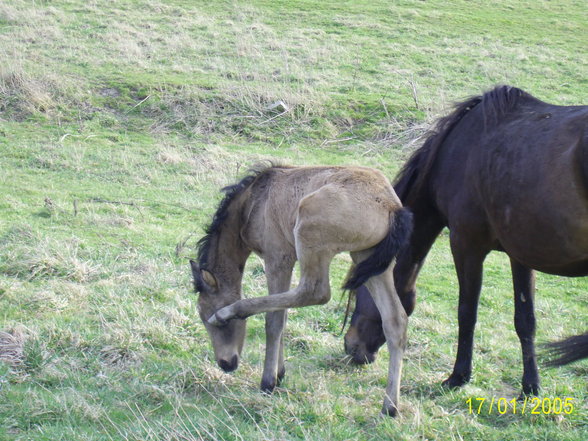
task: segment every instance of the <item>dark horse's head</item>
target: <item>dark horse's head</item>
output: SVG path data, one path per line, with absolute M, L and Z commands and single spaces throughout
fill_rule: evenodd
M 386 341 L 383 331 L 381 317 L 375 304 L 372 299 L 368 289 L 363 285 L 357 289 L 355 294 L 356 300 L 356 304 L 354 312 L 351 318 L 350 327 L 344 338 L 345 352 L 352 357 L 353 362 L 360 364 L 365 364 L 374 362 L 379 349 Z
M 374 362 L 378 351 L 386 341 L 382 325 L 381 317 L 368 289 L 362 285 L 355 291 L 356 305 L 350 321 L 350 326 L 344 338 L 345 352 L 352 357 L 353 361 L 358 364 L 365 364 Z M 423 261 L 413 264 L 412 251 L 414 247 L 414 242 L 420 239 L 412 233 L 408 243 L 399 252 L 394 269 L 394 276 L 395 288 L 407 315 L 411 315 L 414 309 L 416 301 L 416 277 Z
M 382 325 L 381 317 L 368 289 L 363 285 L 357 289 L 355 294 L 356 300 L 355 308 L 350 321 L 350 326 L 344 338 L 344 345 L 346 354 L 350 355 L 354 363 L 359 364 L 368 364 L 374 362 L 380 348 L 386 341 Z M 414 283 L 405 283 L 403 276 L 399 274 L 394 277 L 403 281 L 402 286 L 397 282 L 395 283 L 397 291 L 407 315 L 410 315 L 414 309 L 416 297 L 416 289 Z M 399 286 L 403 287 L 401 292 Z

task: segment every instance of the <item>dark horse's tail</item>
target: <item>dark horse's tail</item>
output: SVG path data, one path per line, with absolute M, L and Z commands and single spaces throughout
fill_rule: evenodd
M 348 290 L 355 290 L 365 283 L 368 279 L 384 272 L 402 249 L 407 245 L 411 235 L 413 226 L 412 217 L 412 213 L 404 207 L 400 210 L 395 212 L 390 219 L 390 226 L 386 237 L 374 247 L 372 254 L 366 259 L 355 266 L 344 284 L 343 289 Z
M 551 367 L 555 367 L 564 365 L 581 359 L 588 358 L 588 332 L 584 334 L 573 336 L 561 341 L 547 344 L 546 347 L 547 351 L 547 355 L 551 357 L 546 363 L 546 366 Z

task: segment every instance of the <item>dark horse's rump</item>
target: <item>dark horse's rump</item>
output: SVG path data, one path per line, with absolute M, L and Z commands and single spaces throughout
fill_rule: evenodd
M 535 324 L 534 309 L 534 270 L 566 276 L 584 276 L 588 274 L 588 106 L 555 106 L 538 100 L 520 89 L 503 86 L 458 105 L 454 112 L 439 121 L 434 131 L 408 161 L 399 175 L 395 188 L 404 205 L 413 210 L 415 226 L 410 245 L 398 258 L 394 273 L 396 288 L 408 313 L 414 308 L 416 278 L 427 254 L 440 231 L 446 226 L 450 228 L 450 242 L 459 282 L 459 334 L 457 358 L 453 373 L 445 383 L 457 387 L 470 379 L 473 335 L 482 280 L 482 266 L 486 255 L 492 250 L 504 251 L 510 256 L 515 292 L 515 326 L 522 345 L 524 371 L 523 390 L 528 393 L 537 391 L 539 382 L 534 345 Z M 559 345 L 561 355 L 566 356 L 566 347 Z M 352 352 L 354 345 L 346 341 Z

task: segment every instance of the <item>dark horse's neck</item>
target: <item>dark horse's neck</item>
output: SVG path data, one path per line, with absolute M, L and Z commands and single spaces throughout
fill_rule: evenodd
M 416 297 L 415 285 L 417 277 L 426 257 L 438 235 L 447 224 L 446 219 L 436 205 L 430 178 L 434 169 L 436 157 L 443 143 L 451 131 L 471 109 L 481 102 L 481 97 L 474 97 L 456 107 L 453 113 L 444 118 L 440 119 L 422 146 L 414 152 L 397 177 L 394 188 L 404 206 L 410 209 L 414 215 L 414 227 L 409 246 L 398 256 L 394 271 L 395 285 L 407 313 L 410 314 L 414 308 Z
M 414 226 L 409 245 L 398 255 L 394 271 L 394 277 L 396 289 L 407 314 L 411 314 L 415 306 L 416 300 L 416 292 L 415 287 L 417 278 L 421 268 L 434 242 L 446 224 L 444 218 L 431 201 L 429 196 L 424 190 L 422 194 L 411 194 L 402 200 L 403 204 L 413 212 Z
M 529 98 L 528 94 L 517 88 L 501 86 L 481 96 L 477 96 L 457 105 L 452 113 L 439 120 L 422 146 L 414 152 L 397 177 L 394 188 L 402 203 L 414 213 L 414 228 L 410 244 L 398 257 L 394 273 L 396 287 L 407 312 L 411 312 L 414 304 L 416 278 L 433 243 L 444 227 L 448 226 L 445 214 L 436 205 L 436 193 L 440 189 L 434 178 L 436 162 L 447 138 L 457 125 L 475 108 L 480 108 L 488 125 L 500 114 L 508 111 L 514 107 L 523 96 Z

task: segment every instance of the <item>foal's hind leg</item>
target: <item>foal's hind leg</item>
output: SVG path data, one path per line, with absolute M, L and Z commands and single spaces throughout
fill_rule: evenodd
M 408 317 L 395 289 L 392 270 L 392 265 L 385 272 L 368 280 L 366 284 L 381 315 L 383 328 L 389 353 L 388 379 L 382 413 L 394 417 L 398 411 L 399 396 L 402 366 L 402 361 L 407 339 L 407 329 Z M 365 252 L 352 254 L 354 261 L 359 261 L 365 256 Z
M 515 317 L 514 315 L 515 328 L 521 344 L 523 363 L 522 393 L 527 395 L 530 394 L 537 395 L 539 391 L 539 376 L 537 366 L 534 341 L 536 324 L 534 312 L 534 304 L 535 278 L 534 271 L 511 259 L 511 266 L 514 289 Z

